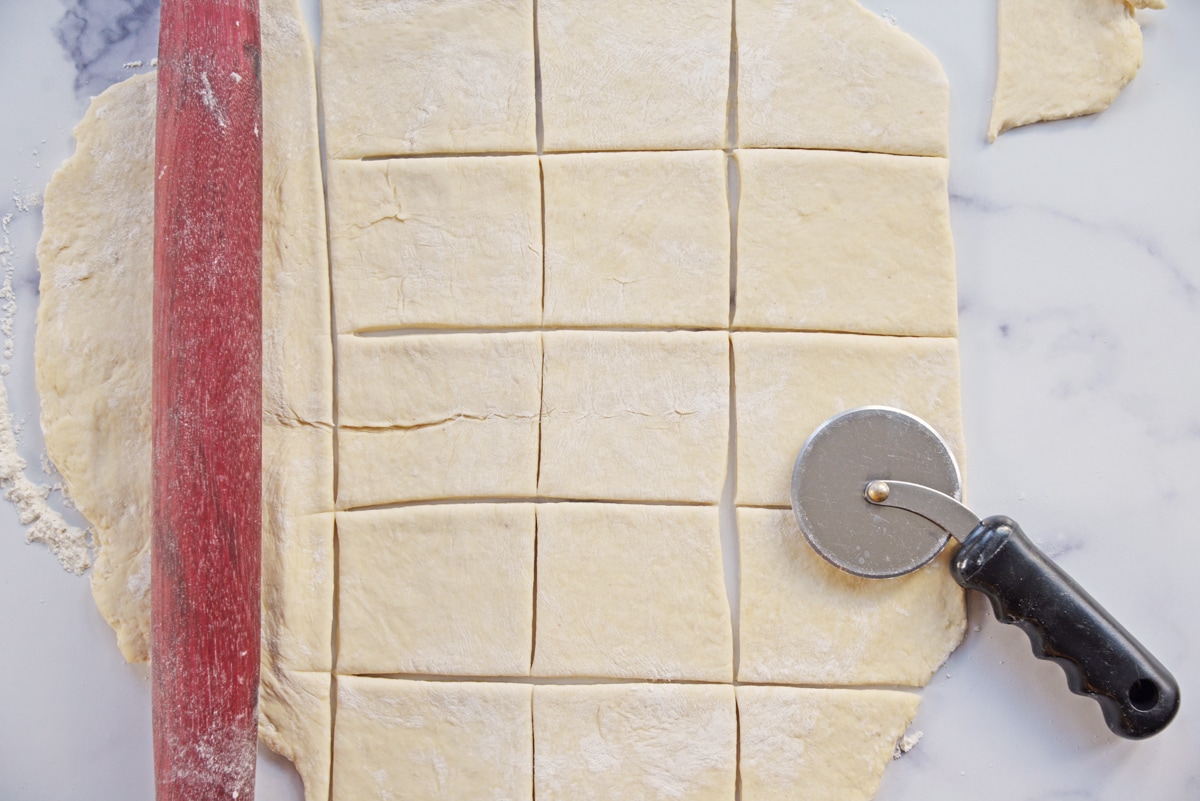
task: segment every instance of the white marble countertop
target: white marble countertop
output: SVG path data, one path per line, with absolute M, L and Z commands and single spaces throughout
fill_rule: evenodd
M 1107 732 L 1095 703 L 1068 693 L 1059 667 L 1033 658 L 1023 632 L 997 624 L 981 598 L 971 598 L 968 638 L 926 688 L 915 728 L 925 733 L 917 748 L 887 770 L 879 800 L 1200 799 L 1200 718 L 1192 693 L 1200 692 L 1200 535 L 1189 490 L 1200 453 L 1200 152 L 1194 145 L 1200 114 L 1200 5 L 1178 0 L 1166 12 L 1140 14 L 1145 31 L 1145 67 L 1109 110 L 1098 116 L 1016 130 L 989 147 L 984 141 L 994 73 L 994 0 L 867 0 L 866 5 L 891 17 L 939 56 L 953 86 L 951 192 L 960 286 L 961 336 L 970 503 L 981 514 L 1008 513 L 1160 658 L 1181 682 L 1184 705 L 1169 729 L 1146 742 L 1125 742 Z M 65 573 L 42 546 L 26 546 L 12 505 L 0 504 L 0 798 L 57 801 L 134 801 L 153 798 L 148 672 L 124 663 L 83 579 Z M 32 365 L 40 191 L 72 146 L 70 131 L 92 95 L 128 73 L 122 63 L 153 57 L 155 0 L 106 0 L 23 3 L 0 0 L 0 183 L 0 217 L 11 214 L 0 255 L 13 272 L 17 309 L 8 387 L 31 477 L 44 482 Z M 300 785 L 286 762 L 263 752 L 258 797 L 266 801 L 300 799 Z M 90 8 L 89 28 L 64 20 L 64 8 Z M 97 22 L 106 9 L 116 35 L 107 45 Z

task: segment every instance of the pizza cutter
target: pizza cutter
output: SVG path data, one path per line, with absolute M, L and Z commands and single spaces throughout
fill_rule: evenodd
M 803 535 L 822 557 L 845 572 L 868 578 L 888 578 L 910 573 L 931 561 L 953 537 L 958 543 L 949 568 L 958 584 L 988 596 L 998 620 L 1021 627 L 1030 638 L 1035 656 L 1057 662 L 1064 670 L 1070 691 L 1097 700 L 1109 728 L 1119 736 L 1136 740 L 1158 733 L 1170 723 L 1179 707 L 1179 687 L 1167 669 L 1072 579 L 1035 547 L 1012 518 L 997 515 L 983 520 L 962 504 L 959 469 L 945 442 L 927 422 L 898 409 L 871 405 L 839 414 L 822 424 L 808 439 L 796 460 L 791 485 L 792 507 Z

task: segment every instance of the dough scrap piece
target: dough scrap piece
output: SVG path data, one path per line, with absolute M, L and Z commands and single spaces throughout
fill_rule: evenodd
M 532 674 L 539 676 L 568 676 L 731 681 L 733 646 L 729 607 L 724 584 L 718 513 L 715 507 L 681 507 L 564 503 L 539 505 L 537 515 L 537 637 Z
M 333 662 L 331 642 L 334 623 L 334 514 L 330 512 L 307 515 L 279 514 L 279 507 L 268 507 L 276 517 L 266 522 L 273 536 L 263 538 L 264 562 L 262 593 L 262 647 L 278 667 L 294 671 L 331 671 Z
M 334 289 L 340 333 L 407 327 L 508 327 L 540 325 L 542 314 L 542 239 L 540 174 L 537 156 L 406 159 L 359 162 L 329 162 L 329 207 Z
M 545 354 L 538 494 L 554 498 L 717 503 L 724 483 L 729 435 L 729 344 L 726 332 L 602 332 L 548 331 L 543 334 Z
M 749 682 L 836 685 L 891 685 L 924 686 L 961 640 L 965 629 L 964 593 L 950 576 L 946 553 L 912 574 L 885 581 L 852 576 L 827 563 L 806 542 L 790 509 L 737 509 L 740 575 L 739 680 Z
M 339 379 L 338 502 L 340 509 L 395 502 L 470 497 L 532 497 L 536 491 L 542 359 L 541 334 L 534 332 L 513 333 L 412 335 L 392 337 L 338 336 Z
M 397 3 L 374 0 L 326 0 L 322 3 L 321 82 L 327 147 L 330 158 L 351 158 L 419 153 L 535 152 L 536 133 L 533 0 L 406 0 Z
M 725 145 L 732 21 L 732 0 L 659 0 L 650 3 L 625 0 L 539 0 L 537 14 L 545 151 L 613 150 L 718 149 Z
M 617 684 L 585 686 L 535 686 L 533 693 L 535 755 L 534 759 L 535 797 L 544 801 L 730 801 L 735 795 L 737 732 L 734 689 L 731 685 Z
M 740 740 L 739 774 L 743 801 L 783 801 L 797 797 L 797 788 L 803 788 L 804 801 L 867 801 L 874 798 L 884 771 L 892 758 L 894 746 L 914 718 L 920 700 L 917 694 L 882 690 L 836 690 L 775 687 L 741 686 L 737 688 Z
M 542 159 L 546 205 L 545 324 L 570 326 L 726 327 L 729 318 L 730 240 L 725 155 L 718 151 L 695 152 L 597 153 L 547 156 Z
M 331 695 L 331 675 L 326 672 L 301 672 L 282 669 L 265 660 L 262 668 L 259 698 L 259 736 L 268 747 L 293 762 L 303 781 L 306 801 L 329 801 L 332 716 Z
M 333 784 L 331 801 L 361 801 L 365 799 L 492 799 L 496 801 L 532 801 L 533 757 L 530 685 L 508 683 L 433 682 L 341 676 L 337 681 L 337 715 L 333 746 Z
M 852 0 L 737 0 L 738 89 L 738 143 L 741 148 L 790 147 L 938 156 L 946 156 L 948 145 L 949 83 L 937 59 L 914 39 Z
M 852 334 L 735 332 L 733 336 L 737 429 L 737 505 L 790 507 L 790 480 L 794 460 L 810 433 L 833 414 L 864 405 L 886 405 L 904 409 L 928 422 L 946 440 L 961 467 L 963 456 L 957 341 L 953 338 L 868 336 Z
M 339 515 L 339 582 L 338 672 L 389 674 L 398 673 L 488 676 L 523 676 L 529 673 L 533 633 L 535 513 L 533 504 L 468 504 L 350 512 Z
M 1058 0 L 1049 4 L 1035 0 L 999 0 L 998 72 L 988 139 L 992 143 L 1000 133 L 1023 125 L 1096 113 L 1105 110 L 1136 74 L 1142 63 L 1143 46 L 1141 29 L 1134 16 L 1134 8 L 1165 9 L 1163 0 Z
M 834 331 L 900 335 L 953 336 L 957 333 L 957 300 L 953 242 L 949 217 L 947 160 L 938 158 L 801 150 L 742 150 L 736 154 L 740 177 L 740 193 L 737 244 L 737 299 L 734 323 L 737 327 Z
M 95 98 L 75 131 L 76 151 L 55 173 L 45 192 L 44 229 L 37 253 L 41 273 L 36 346 L 36 375 L 47 452 L 62 476 L 76 506 L 92 525 L 97 548 L 91 586 L 99 610 L 116 632 L 118 644 L 127 661 L 146 661 L 149 648 L 149 552 L 151 464 L 151 350 L 154 134 L 156 75 L 146 73 L 114 85 Z

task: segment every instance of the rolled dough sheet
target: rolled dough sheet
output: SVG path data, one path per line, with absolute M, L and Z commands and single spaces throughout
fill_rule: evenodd
M 536 332 L 418 335 L 391 337 L 338 336 L 339 375 L 338 502 L 342 509 L 396 502 L 471 497 L 533 497 L 537 480 L 542 356 L 541 334 Z
M 1007 130 L 1032 123 L 1086 115 L 1105 110 L 1134 77 L 1142 64 L 1143 44 L 1141 29 L 1134 15 L 1135 8 L 1165 9 L 1165 0 L 998 0 L 998 66 L 993 108 L 988 134 L 989 142 Z
M 729 89 L 732 0 L 586 0 L 538 0 L 537 15 L 545 151 L 719 149 L 725 146 Z
M 533 761 L 532 747 L 531 686 L 516 683 L 434 682 L 341 676 L 337 681 L 337 718 L 333 746 L 333 785 L 330 801 L 453 799 L 489 799 L 493 801 L 532 801 Z
M 737 505 L 790 507 L 790 480 L 794 460 L 811 432 L 833 414 L 864 405 L 886 405 L 904 409 L 929 422 L 945 439 L 962 466 L 963 444 L 959 391 L 958 342 L 953 338 L 868 336 L 850 334 L 734 332 L 733 336 L 737 429 Z
M 916 694 L 882 690 L 839 690 L 746 686 L 737 687 L 740 740 L 739 774 L 743 801 L 785 801 L 796 798 L 800 787 L 805 801 L 867 801 L 874 797 L 895 745 L 915 716 L 919 701 Z
M 321 80 L 327 152 L 331 158 L 352 158 L 424 153 L 534 152 L 537 148 L 536 131 L 533 0 L 406 0 L 397 3 L 374 0 L 326 0 L 322 1 Z
M 351 512 L 339 515 L 338 671 L 343 673 L 493 676 L 524 676 L 529 674 L 533 637 L 535 505 L 531 504 L 482 504 L 442 505 Z
M 730 302 L 730 214 L 726 185 L 727 157 L 720 151 L 688 152 L 594 153 L 547 156 L 542 159 L 546 205 L 545 318 L 546 326 L 619 326 L 724 328 L 728 325 Z
M 535 676 L 599 677 L 668 680 L 732 681 L 733 644 L 730 612 L 724 583 L 718 511 L 715 507 L 642 506 L 629 504 L 540 504 L 537 514 L 537 638 L 532 671 Z
M 338 339 L 340 506 L 478 499 L 483 494 L 523 502 L 540 492 L 544 499 L 706 504 L 686 512 L 711 517 L 726 480 L 732 392 L 741 437 L 738 456 L 738 503 L 784 506 L 790 461 L 809 430 L 832 412 L 863 402 L 891 402 L 914 409 L 949 436 L 959 454 L 957 348 L 952 338 L 741 332 L 734 334 L 737 386 L 730 381 L 730 341 L 723 322 L 719 331 L 392 332 L 388 337 L 347 335 L 382 328 L 497 326 L 503 307 L 518 300 L 499 298 L 479 321 L 370 317 L 349 324 Z M 334 708 L 347 798 L 375 786 L 381 767 L 386 791 L 425 793 L 439 759 L 468 766 L 455 775 L 481 787 L 506 786 L 516 798 L 532 793 L 531 752 L 514 757 L 515 773 L 475 774 L 479 749 L 497 726 L 507 748 L 526 747 L 530 687 L 510 680 L 481 686 L 458 681 L 439 688 L 451 709 L 479 707 L 493 711 L 451 735 L 437 728 L 449 717 L 418 682 L 332 676 L 334 527 L 360 514 L 401 517 L 412 509 L 333 512 L 332 353 L 312 61 L 295 6 L 289 0 L 270 0 L 265 17 L 267 219 L 284 229 L 266 232 L 265 313 L 272 333 L 264 336 L 264 671 L 261 704 L 263 739 L 299 763 L 311 801 L 327 799 Z M 47 191 L 39 383 L 52 454 L 106 547 L 95 578 L 98 600 L 132 658 L 145 655 L 153 87 L 144 78 L 113 88 L 80 126 L 80 150 Z M 548 797 L 721 798 L 733 797 L 737 723 L 723 665 L 721 684 L 543 686 L 539 789 Z M 912 117 L 892 109 L 889 93 L 861 91 L 863 72 L 829 70 L 815 61 L 807 80 L 788 84 L 804 90 L 808 83 L 864 101 L 860 131 L 824 146 L 839 150 L 945 151 L 941 71 L 900 89 L 929 93 L 911 99 Z M 825 53 L 843 37 L 849 54 L 918 66 L 929 56 L 848 0 L 817 7 L 808 3 L 778 5 L 813 12 L 800 21 L 825 19 L 825 31 L 799 26 L 789 35 L 811 35 L 809 48 L 793 48 L 778 59 Z M 489 44 L 485 51 L 524 52 L 524 33 L 483 23 L 505 10 L 519 16 L 531 7 L 507 1 L 469 11 L 477 1 L 396 4 L 390 11 L 363 1 L 352 7 L 380 23 L 381 37 L 423 35 L 431 44 L 457 46 L 435 29 L 442 14 L 478 14 L 478 29 L 447 28 Z M 335 175 L 369 176 L 379 194 L 358 220 L 381 237 L 418 221 L 388 196 L 388 162 L 341 163 L 331 150 Z M 696 549 L 697 574 L 678 584 L 725 615 L 711 557 Z M 360 715 L 329 692 L 367 686 L 385 710 L 424 709 L 418 717 Z M 429 141 L 448 132 L 476 137 L 429 110 L 429 137 L 400 130 L 398 142 L 431 153 Z M 420 81 L 439 56 L 406 66 L 386 81 L 405 90 L 440 82 Z M 529 247 L 529 170 L 518 180 L 517 231 Z M 487 436 L 476 442 L 446 432 L 511 422 L 512 440 Z M 414 434 L 444 436 L 449 447 L 397 446 Z M 624 536 L 612 521 L 589 533 L 599 546 Z M 433 756 L 415 783 L 393 767 Z M 471 159 L 424 159 L 391 168 L 398 172 L 447 168 L 432 162 Z M 364 282 L 360 293 L 377 294 L 386 309 L 396 287 Z M 669 583 L 642 589 L 665 594 L 654 612 L 675 612 Z M 603 595 L 604 587 L 565 587 L 573 602 Z M 718 154 L 671 155 L 658 162 L 716 161 Z M 533 164 L 533 157 L 476 158 L 475 163 Z M 600 48 L 619 61 L 625 31 Z M 424 30 L 401 26 L 382 33 L 400 11 Z M 478 127 L 481 144 L 513 121 Z M 397 466 L 415 464 L 426 485 L 414 484 Z M 802 129 L 787 112 L 779 117 L 782 132 Z M 442 242 L 426 255 L 444 257 L 457 244 Z M 394 53 L 357 54 L 395 66 Z M 646 554 L 654 540 L 633 541 L 628 550 Z M 475 77 L 480 88 L 497 85 L 486 69 Z M 492 483 L 463 486 L 463 476 L 482 476 Z M 453 103 L 479 98 L 452 87 Z M 372 246 L 377 256 L 394 247 L 386 238 Z M 354 102 L 373 104 L 374 83 Z M 636 106 L 615 110 L 612 119 L 629 119 Z M 645 94 L 662 106 L 662 83 Z M 790 147 L 796 142 L 764 139 L 764 147 Z M 725 85 L 719 97 L 723 145 Z M 416 579 L 437 579 L 438 569 L 426 569 Z M 725 44 L 723 82 L 728 80 L 728 41 Z M 752 29 L 756 3 L 744 6 Z M 506 108 L 520 109 L 523 88 Z M 363 602 L 382 608 L 393 596 Z M 519 142 L 503 152 L 531 152 Z M 429 307 L 446 307 L 446 298 L 432 298 Z M 877 122 L 892 114 L 895 130 Z M 331 0 L 325 18 L 341 13 Z M 449 182 L 466 193 L 466 178 Z
M 543 334 L 545 353 L 539 492 L 543 497 L 602 500 L 636 500 L 717 503 L 724 483 L 729 435 L 729 344 L 727 332 L 610 332 L 548 331 Z
M 953 241 L 950 227 L 947 159 L 825 151 L 741 150 L 736 155 L 740 178 L 737 248 L 737 288 L 735 328 L 833 331 L 916 336 L 954 336 L 957 332 L 957 301 Z
M 537 326 L 542 320 L 542 251 L 541 186 L 537 156 L 506 157 L 399 159 L 379 161 L 331 161 L 328 166 L 329 182 L 330 253 L 335 267 L 333 286 L 340 333 L 417 327 L 458 328 Z
M 735 797 L 737 734 L 734 688 L 730 685 L 613 684 L 585 686 L 536 686 L 533 693 L 535 797 L 541 801 L 727 801 Z
M 740 582 L 739 681 L 815 685 L 891 685 L 924 686 L 961 640 L 966 621 L 963 593 L 949 574 L 947 554 L 913 573 L 889 580 L 865 579 L 849 575 L 826 562 L 807 544 L 790 509 L 741 508 L 737 510 Z
M 738 145 L 745 148 L 784 147 L 862 151 L 908 155 L 946 156 L 948 140 L 949 84 L 936 58 L 913 38 L 851 0 L 737 0 L 738 91 L 737 96 Z

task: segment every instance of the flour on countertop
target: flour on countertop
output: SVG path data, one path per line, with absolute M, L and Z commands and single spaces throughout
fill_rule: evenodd
M 35 483 L 25 475 L 26 462 L 18 451 L 18 427 L 10 412 L 7 389 L 0 380 L 0 483 L 5 499 L 11 501 L 16 508 L 21 525 L 29 526 L 26 537 L 27 542 L 41 542 L 48 546 L 65 569 L 78 576 L 92 565 L 88 531 L 69 525 L 59 513 L 50 508 L 47 501 L 52 488 Z M 11 360 L 14 351 L 13 328 L 17 308 L 13 282 L 12 248 L 9 231 L 13 216 L 12 211 L 0 218 L 0 272 L 3 276 L 0 285 L 0 332 L 3 336 L 3 357 Z M 40 205 L 40 196 L 13 195 L 18 208 L 24 212 L 30 207 Z M 0 375 L 9 375 L 9 364 L 0 365 Z
M 918 730 L 909 734 L 905 734 L 896 744 L 893 753 L 893 760 L 898 760 L 915 748 L 923 736 L 923 732 Z

